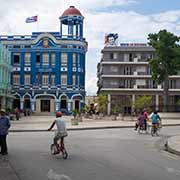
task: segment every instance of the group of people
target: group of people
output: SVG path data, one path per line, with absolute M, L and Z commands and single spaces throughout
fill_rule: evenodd
M 147 121 L 151 121 L 152 125 L 158 128 L 160 126 L 161 120 L 160 115 L 159 117 L 158 111 L 155 111 L 152 113 L 151 114 L 149 117 L 148 114 L 146 111 L 142 111 L 138 117 L 136 122 L 135 125 L 135 130 L 137 130 L 139 126 L 140 127 L 144 127 L 145 132 L 147 129 Z
M 10 127 L 11 126 L 9 118 L 6 115 L 6 113 L 4 109 L 1 109 L 0 112 L 0 147 L 1 149 L 0 154 L 5 155 L 9 154 L 8 153 L 7 145 L 6 140 L 8 132 L 8 130 Z M 64 145 L 64 136 L 65 138 L 68 134 L 67 133 L 66 124 L 63 118 L 62 119 L 62 114 L 61 112 L 57 112 L 56 114 L 56 118 L 48 130 L 49 132 L 56 124 L 57 130 L 57 132 L 54 138 L 54 143 L 57 147 L 58 145 L 58 141 L 60 138 L 61 142 L 61 147 L 65 146 Z M 135 129 L 136 131 L 138 127 L 144 127 L 145 132 L 147 129 L 147 122 L 150 118 L 153 125 L 158 127 L 161 120 L 160 115 L 159 117 L 158 111 L 154 111 L 149 117 L 148 114 L 146 111 L 142 111 L 138 117 L 137 121 L 135 125 Z

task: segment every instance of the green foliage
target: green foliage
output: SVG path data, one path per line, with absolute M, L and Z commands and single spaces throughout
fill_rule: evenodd
M 155 50 L 155 55 L 154 59 L 150 60 L 150 65 L 151 69 L 152 77 L 158 84 L 162 83 L 169 75 L 176 75 L 180 69 L 180 46 L 178 43 L 180 40 L 180 38 L 172 33 L 171 33 L 166 30 L 161 30 L 157 33 L 148 35 L 149 45 L 151 45 Z
M 150 60 L 150 65 L 152 77 L 153 81 L 154 80 L 159 84 L 164 83 L 163 89 L 164 87 L 163 105 L 164 105 L 163 109 L 165 112 L 168 111 L 168 107 L 169 99 L 168 101 L 169 95 L 168 97 L 169 81 L 169 75 L 177 75 L 180 70 L 180 46 L 179 41 L 180 43 L 180 37 L 177 36 L 172 33 L 167 31 L 168 30 L 161 30 L 157 33 L 148 35 L 149 45 L 151 45 L 155 50 L 155 55 L 154 59 Z
M 177 106 L 180 106 L 180 98 L 176 103 Z
M 119 109 L 122 109 L 118 106 L 116 104 L 113 108 L 112 106 L 112 110 L 111 110 L 114 115 L 117 115 L 121 110 Z
M 107 95 L 105 94 L 99 94 L 96 100 L 95 100 L 98 105 L 98 111 L 101 113 L 105 113 L 107 109 L 108 99 Z
M 151 112 L 152 110 L 152 96 L 147 96 L 143 95 L 145 96 L 139 96 L 135 101 L 134 106 L 136 113 L 139 113 L 143 111 L 144 110 L 148 111 L 146 112 Z
M 89 105 L 85 105 L 84 110 L 86 113 L 89 112 L 90 108 Z
M 73 109 L 72 112 L 72 114 L 75 118 L 78 114 L 78 110 L 77 109 Z

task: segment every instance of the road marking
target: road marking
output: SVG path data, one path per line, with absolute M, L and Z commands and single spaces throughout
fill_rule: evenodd
M 72 180 L 70 177 L 64 174 L 58 174 L 51 169 L 50 168 L 47 174 L 47 177 L 52 180 Z

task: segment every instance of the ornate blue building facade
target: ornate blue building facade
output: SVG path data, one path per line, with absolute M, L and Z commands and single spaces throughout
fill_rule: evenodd
M 11 53 L 11 63 L 13 67 L 13 70 L 11 78 L 12 88 L 12 93 L 15 97 L 13 104 L 14 108 L 18 107 L 23 110 L 27 108 L 30 109 L 34 112 L 55 112 L 61 110 L 61 111 L 71 113 L 73 109 L 81 110 L 85 103 L 85 56 L 87 49 L 87 43 L 83 35 L 83 17 L 80 11 L 73 6 L 70 6 L 62 15 L 59 19 L 60 21 L 60 32 L 34 32 L 29 36 L 24 35 L 18 36 L 0 36 L 0 41 L 8 47 Z

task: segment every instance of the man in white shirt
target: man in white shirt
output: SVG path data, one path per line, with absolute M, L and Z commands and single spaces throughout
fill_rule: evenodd
M 56 145 L 57 149 L 59 148 L 58 143 L 59 138 L 61 141 L 61 146 L 60 148 L 64 149 L 64 136 L 65 138 L 68 134 L 67 133 L 66 124 L 63 118 L 60 117 L 62 117 L 62 113 L 61 112 L 57 112 L 56 114 L 56 118 L 48 130 L 49 131 L 53 128 L 56 123 L 57 131 L 57 132 L 54 138 L 54 144 Z

